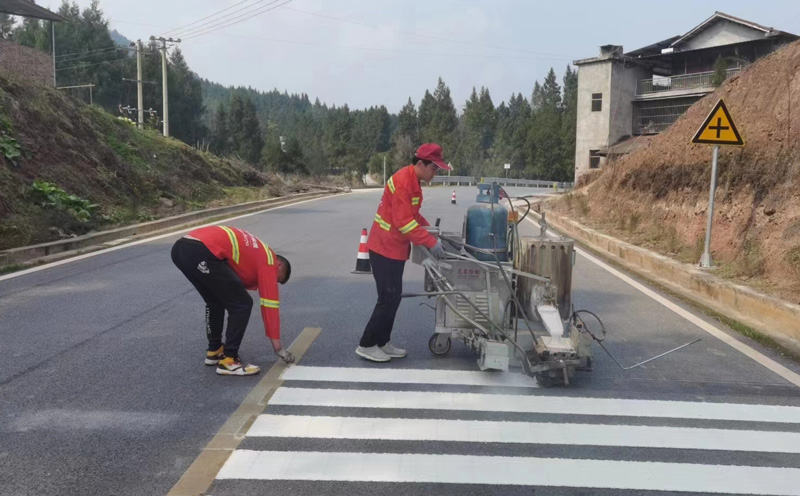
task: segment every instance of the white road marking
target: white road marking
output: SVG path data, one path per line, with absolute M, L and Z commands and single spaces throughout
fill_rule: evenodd
M 536 380 L 521 373 L 488 372 L 457 370 L 415 369 L 322 367 L 302 366 L 293 366 L 284 371 L 282 379 L 286 381 L 312 381 L 368 383 L 403 384 L 424 384 L 515 387 L 532 388 L 538 387 Z
M 341 453 L 235 450 L 219 473 L 217 479 L 341 481 L 516 485 L 650 490 L 800 496 L 800 469 L 789 468 L 707 465 L 672 463 L 518 457 L 412 454 Z
M 740 430 L 595 424 L 541 423 L 498 421 L 477 421 L 429 419 L 339 417 L 279 415 L 265 414 L 258 417 L 248 432 L 246 437 L 278 437 L 324 439 L 339 439 L 500 443 L 632 447 L 786 453 L 800 453 L 800 433 Z
M 42 265 L 0 276 L 0 281 L 11 279 L 66 264 L 123 249 L 142 244 L 182 234 L 198 228 L 216 225 L 226 222 L 261 214 L 265 212 L 291 207 L 314 201 L 342 196 L 338 194 L 303 201 L 286 205 L 270 208 L 234 217 L 222 219 L 209 223 L 171 232 L 166 234 L 155 236 L 97 251 Z
M 778 375 L 796 386 L 800 386 L 800 374 L 796 373 L 726 333 L 717 327 L 707 322 L 621 272 L 596 258 L 585 251 L 576 247 L 576 252 L 590 261 L 633 287 L 642 293 L 661 304 L 718 339 L 724 342 Z M 535 223 L 534 219 L 528 218 L 529 222 Z
M 633 417 L 700 419 L 782 423 L 800 423 L 800 407 L 697 402 L 541 396 L 404 391 L 372 391 L 281 387 L 276 391 L 270 401 L 272 405 L 367 408 L 417 409 L 536 413 Z

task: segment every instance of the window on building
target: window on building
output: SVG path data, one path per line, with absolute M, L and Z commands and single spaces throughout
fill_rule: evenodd
M 592 112 L 598 112 L 602 110 L 602 93 L 593 93 L 592 96 L 592 106 L 591 108 Z
M 598 169 L 600 165 L 600 161 L 601 157 L 600 154 L 600 150 L 590 150 L 590 159 L 589 168 L 592 169 Z

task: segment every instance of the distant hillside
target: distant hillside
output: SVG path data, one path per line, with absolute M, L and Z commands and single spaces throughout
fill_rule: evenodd
M 224 202 L 234 194 L 244 195 L 243 187 L 254 189 L 280 183 L 245 164 L 219 158 L 196 150 L 177 140 L 164 138 L 154 130 L 139 130 L 132 123 L 115 118 L 98 107 L 88 106 L 55 89 L 12 80 L 0 72 L 0 218 L 0 249 L 54 240 L 62 237 L 201 208 L 213 202 Z M 283 193 L 278 186 L 273 193 Z
M 130 40 L 116 30 L 114 29 L 109 33 L 113 42 L 118 45 L 122 47 L 129 47 L 133 40 Z
M 715 103 L 723 97 L 746 143 L 744 148 L 722 147 L 719 160 L 719 175 L 713 227 L 712 254 L 720 265 L 717 273 L 777 292 L 793 302 L 800 302 L 800 111 L 800 42 L 796 42 L 755 63 L 698 102 L 670 128 L 630 155 L 608 165 L 587 188 L 577 191 L 559 203 L 559 209 L 616 232 L 639 244 L 650 246 L 689 262 L 697 262 L 701 256 L 707 216 L 712 147 L 708 145 L 690 145 L 690 140 Z

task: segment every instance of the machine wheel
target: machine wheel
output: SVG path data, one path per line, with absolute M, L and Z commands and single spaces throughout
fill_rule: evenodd
M 551 388 L 554 384 L 554 380 L 551 376 L 549 372 L 546 371 L 536 374 L 536 380 L 539 386 L 543 388 Z
M 449 336 L 444 340 L 440 339 L 440 334 L 436 333 L 431 336 L 428 343 L 430 351 L 434 354 L 438 356 L 442 356 L 446 354 L 450 351 L 451 345 L 451 340 Z

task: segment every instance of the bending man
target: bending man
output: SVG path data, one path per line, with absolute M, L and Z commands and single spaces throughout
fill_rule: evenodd
M 259 373 L 260 368 L 255 365 L 242 363 L 239 357 L 239 347 L 245 332 L 253 305 L 253 298 L 248 294 L 247 289 L 258 289 L 262 315 L 266 334 L 270 339 L 275 352 L 285 363 L 293 363 L 294 357 L 281 346 L 278 283 L 285 284 L 291 275 L 291 266 L 287 259 L 274 253 L 265 243 L 246 231 L 228 226 L 213 226 L 195 229 L 174 244 L 171 259 L 198 291 L 206 303 L 206 333 L 209 345 L 205 360 L 206 365 L 217 366 L 216 373 L 222 375 L 246 376 Z M 225 310 L 228 314 L 225 344 L 221 343 Z

